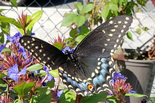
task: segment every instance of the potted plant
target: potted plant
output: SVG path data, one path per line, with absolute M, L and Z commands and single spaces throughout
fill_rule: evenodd
M 147 51 L 145 50 L 140 50 L 140 48 L 136 49 L 124 49 L 123 52 L 125 56 L 126 57 L 122 59 L 124 60 L 120 60 L 118 57 L 119 60 L 115 60 L 116 64 L 117 64 L 117 68 L 119 68 L 119 69 L 123 75 L 124 75 L 128 78 L 127 81 L 128 82 L 132 85 L 132 88 L 137 92 L 135 93 L 144 94 L 148 96 L 147 98 L 138 98 L 130 97 L 130 100 L 127 101 L 130 103 L 137 102 L 143 100 L 141 99 L 146 99 L 148 100 L 150 95 L 153 83 L 155 71 L 155 41 L 154 41 L 150 48 L 151 49 Z M 121 52 L 117 52 L 114 58 L 116 58 L 121 55 Z M 146 41 L 148 42 L 152 39 L 155 39 L 155 36 L 153 36 L 150 40 Z

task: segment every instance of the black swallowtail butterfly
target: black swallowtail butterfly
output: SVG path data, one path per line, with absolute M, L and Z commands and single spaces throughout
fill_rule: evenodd
M 74 89 L 77 93 L 81 93 L 85 95 L 88 95 L 92 93 L 92 89 L 96 90 L 95 91 L 95 92 L 99 92 L 103 90 L 105 91 L 109 87 L 110 83 L 109 83 L 112 77 L 113 65 L 112 66 L 111 56 L 112 54 L 117 48 L 120 44 L 122 39 L 132 22 L 132 17 L 127 15 L 121 15 L 123 16 L 119 16 L 107 21 L 98 27 L 94 30 L 82 40 L 73 53 L 68 53 L 64 54 L 59 50 L 55 47 L 51 45 L 48 43 L 36 38 L 28 36 L 25 36 L 21 37 L 20 42 L 22 46 L 32 53 L 33 56 L 48 67 L 54 69 L 55 69 L 59 68 L 59 72 L 60 76 L 62 79 L 63 83 L 67 85 L 69 89 Z

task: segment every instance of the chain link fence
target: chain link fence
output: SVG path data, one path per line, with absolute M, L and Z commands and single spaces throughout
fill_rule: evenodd
M 69 31 L 70 29 L 65 27 L 61 27 L 61 25 L 63 18 L 64 14 L 66 13 L 74 10 L 73 3 L 75 3 L 78 1 L 74 0 L 31 0 L 33 1 L 28 0 L 24 3 L 21 4 L 24 6 L 20 6 L 17 8 L 9 6 L 0 5 L 0 9 L 7 9 L 3 12 L 2 13 L 3 15 L 8 17 L 12 17 L 17 19 L 19 14 L 20 15 L 23 11 L 26 14 L 31 15 L 37 11 L 41 10 L 43 11 L 43 15 L 41 19 L 34 25 L 33 31 L 36 35 L 36 37 L 43 39 L 46 41 L 50 41 L 59 36 L 68 37 L 69 37 Z M 150 0 L 147 3 L 147 4 L 146 8 L 142 8 L 143 12 L 136 13 L 131 27 L 130 28 L 131 33 L 132 31 L 133 37 L 133 41 L 130 40 L 126 37 L 124 38 L 125 42 L 123 45 L 123 48 L 131 48 L 136 49 L 134 48 L 141 47 L 145 42 L 146 44 L 144 47 L 141 48 L 145 48 L 146 46 L 147 45 L 151 45 L 152 41 L 150 41 L 147 43 L 146 43 L 154 34 L 155 36 L 155 9 Z M 146 27 L 150 30 L 144 31 L 142 30 L 140 35 L 136 33 L 136 29 L 140 27 L 138 25 L 139 23 L 144 27 Z M 15 35 L 14 34 L 19 31 L 13 26 L 11 26 L 11 35 Z M 151 97 L 155 97 L 155 80 L 152 88 Z M 1 0 L 3 1 L 5 0 Z

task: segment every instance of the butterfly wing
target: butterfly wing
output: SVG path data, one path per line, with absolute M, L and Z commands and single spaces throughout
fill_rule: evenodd
M 97 57 L 110 57 L 110 53 L 113 53 L 117 48 L 120 44 L 122 39 L 132 22 L 132 17 L 127 15 L 120 15 L 122 16 L 118 16 L 107 21 L 98 27 L 94 30 L 87 36 L 82 40 L 75 50 L 74 54 L 78 56 L 76 57 L 88 57 L 92 58 Z
M 22 37 L 21 37 L 19 41 L 22 46 L 30 52 L 31 52 L 34 57 L 42 63 L 46 65 L 48 67 L 54 69 L 56 69 L 67 60 L 67 56 L 63 54 L 60 50 L 46 42 L 36 38 L 28 36 L 24 36 Z
M 115 71 L 113 67 L 113 61 L 111 60 L 111 56 L 115 51 L 120 44 L 122 40 L 122 39 L 132 22 L 132 17 L 127 15 L 121 15 L 123 16 L 119 16 L 107 21 L 98 27 L 94 30 L 87 36 L 81 42 L 77 47 L 75 50 L 74 54 L 77 58 L 79 63 L 81 66 L 83 72 L 87 79 L 87 81 L 91 80 L 92 84 L 95 86 L 96 92 L 98 92 L 111 85 L 109 83 L 112 78 L 113 75 L 112 75 Z
M 22 36 L 19 41 L 21 45 L 31 53 L 32 53 L 33 57 L 40 61 L 42 64 L 47 66 L 48 68 L 55 69 L 59 68 L 60 75 L 63 80 L 64 83 L 68 86 L 75 90 L 78 88 L 83 91 L 86 90 L 87 90 L 87 85 L 81 80 L 86 79 L 87 79 L 83 73 L 76 68 L 75 64 L 70 61 L 67 56 L 60 51 L 60 50 L 48 43 L 42 40 L 38 39 L 34 37 L 28 36 Z

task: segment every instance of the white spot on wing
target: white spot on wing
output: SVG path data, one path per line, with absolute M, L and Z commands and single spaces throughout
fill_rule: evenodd
M 105 30 L 102 30 L 103 33 L 105 33 Z
M 25 46 L 28 44 L 24 43 L 24 47 Z
M 35 46 L 35 49 L 38 49 L 38 46 Z
M 94 71 L 93 73 L 92 71 L 91 77 L 94 77 L 95 75 Z
M 122 28 L 121 32 L 123 33 L 124 31 Z
M 126 25 L 123 25 L 123 28 L 126 28 Z
M 102 53 L 104 53 L 105 49 L 102 49 Z
M 112 32 L 115 32 L 115 29 L 111 29 Z
M 109 34 L 110 37 L 114 36 L 112 35 L 114 34 Z
M 117 39 L 116 42 L 119 42 L 119 39 Z
M 110 39 L 105 39 L 108 41 L 110 41 Z
M 119 25 L 114 25 L 115 28 L 119 27 L 117 26 Z
M 113 23 L 112 19 L 110 22 L 109 20 L 109 24 L 113 24 Z
M 128 22 L 126 21 L 123 22 L 126 24 L 128 24 Z
M 35 38 L 32 38 L 32 41 L 35 41 Z
M 121 24 L 122 22 L 123 21 L 118 21 L 118 24 Z
M 129 20 L 129 17 L 124 18 L 127 20 Z

